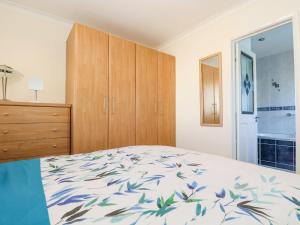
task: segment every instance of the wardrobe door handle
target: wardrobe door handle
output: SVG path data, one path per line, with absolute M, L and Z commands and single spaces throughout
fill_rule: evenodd
M 112 97 L 112 114 L 115 114 L 115 102 L 116 98 L 114 97 Z
M 158 111 L 158 103 L 156 101 L 154 107 L 154 111 L 157 115 Z
M 162 117 L 164 113 L 164 110 L 163 105 L 164 107 L 163 101 L 159 101 L 158 104 L 159 113 Z
M 103 111 L 104 113 L 108 113 L 108 97 L 106 96 L 104 96 L 103 103 Z
M 217 105 L 218 104 L 214 103 L 212 105 L 212 112 L 213 110 L 212 114 L 215 115 L 217 114 Z

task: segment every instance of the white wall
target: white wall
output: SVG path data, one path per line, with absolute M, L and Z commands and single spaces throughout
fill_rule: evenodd
M 229 157 L 233 157 L 233 133 L 234 129 L 233 122 L 233 104 L 232 91 L 233 89 L 231 53 L 231 41 L 234 39 L 284 18 L 293 14 L 300 8 L 300 0 L 254 0 L 240 8 L 199 27 L 199 28 L 179 39 L 170 43 L 160 49 L 176 56 L 177 68 L 177 146 L 181 147 L 218 154 Z M 221 51 L 223 55 L 223 94 L 224 116 L 224 124 L 223 128 L 218 128 L 200 127 L 199 77 L 198 60 L 206 56 Z
M 7 97 L 12 100 L 23 101 L 33 100 L 33 93 L 27 89 L 27 80 L 33 76 L 38 76 L 44 80 L 44 90 L 40 92 L 39 97 L 40 101 L 45 102 L 65 103 L 65 82 L 66 60 L 66 40 L 71 28 L 71 24 L 57 20 L 52 19 L 49 17 L 27 11 L 5 4 L 0 4 L 0 65 L 6 64 L 16 69 L 25 76 L 21 78 L 13 78 L 9 80 Z M 0 100 L 2 97 L 2 87 L 0 87 Z

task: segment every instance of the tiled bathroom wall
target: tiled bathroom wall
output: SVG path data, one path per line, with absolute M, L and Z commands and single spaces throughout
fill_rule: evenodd
M 258 138 L 258 163 L 265 166 L 277 168 L 290 171 L 295 172 L 296 168 L 296 142 L 292 141 L 287 141 L 271 139 Z
M 295 172 L 296 165 L 295 158 L 296 153 L 295 130 L 296 123 L 295 118 L 295 92 L 293 51 L 290 51 L 257 59 L 257 114 L 259 118 L 258 121 L 258 164 Z
M 294 70 L 293 51 L 290 51 L 257 59 L 257 101 L 259 122 L 258 123 L 258 133 L 272 133 L 295 134 L 295 97 L 294 74 Z

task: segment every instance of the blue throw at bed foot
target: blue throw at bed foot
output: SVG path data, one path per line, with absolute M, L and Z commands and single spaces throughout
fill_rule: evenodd
M 0 225 L 50 225 L 49 219 L 43 187 L 41 179 L 40 160 L 38 159 L 21 161 L 0 164 Z

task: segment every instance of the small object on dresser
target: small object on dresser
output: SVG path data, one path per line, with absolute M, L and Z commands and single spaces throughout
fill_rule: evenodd
M 5 101 L 7 101 L 8 100 L 6 96 L 7 94 L 7 86 L 8 78 L 13 76 L 20 75 L 16 70 L 11 67 L 10 67 L 6 65 L 0 65 L 0 76 L 2 80 L 2 92 L 3 96 L 2 100 Z
M 34 92 L 34 98 L 33 102 L 38 102 L 38 91 L 44 90 L 43 89 L 44 87 L 43 80 L 39 78 L 35 77 L 34 77 L 28 80 L 28 89 L 33 90 Z

